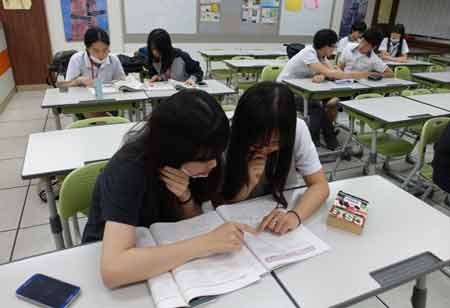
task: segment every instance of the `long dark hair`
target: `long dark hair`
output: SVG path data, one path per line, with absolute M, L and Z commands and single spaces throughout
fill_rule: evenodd
M 255 145 L 262 146 L 269 144 L 272 135 L 275 131 L 279 131 L 280 141 L 279 151 L 273 153 L 267 158 L 265 173 L 268 183 L 270 192 L 276 201 L 286 207 L 287 203 L 283 191 L 289 172 L 295 140 L 296 120 L 295 95 L 283 84 L 272 82 L 261 82 L 247 90 L 240 99 L 233 117 L 230 143 L 227 153 L 225 178 L 223 188 L 223 196 L 226 201 L 234 198 L 248 181 L 248 164 L 253 154 L 250 148 Z
M 175 51 L 172 45 L 171 39 L 169 33 L 163 29 L 159 28 L 151 31 L 148 37 L 147 41 L 148 55 L 149 53 L 148 59 L 150 64 L 154 62 L 153 54 L 151 50 L 155 49 L 159 52 L 160 56 L 161 66 L 161 73 L 166 72 L 171 66 L 175 56 Z
M 229 122 L 222 108 L 211 95 L 203 91 L 195 90 L 182 90 L 157 106 L 143 127 L 137 131 L 127 136 L 128 140 L 121 150 L 122 155 L 126 155 L 127 159 L 135 159 L 144 162 L 144 167 L 146 171 L 151 198 L 153 215 L 160 218 L 160 221 L 175 221 L 181 218 L 179 202 L 175 196 L 169 191 L 161 180 L 159 171 L 164 165 L 179 169 L 184 163 L 192 161 L 206 161 L 214 159 L 217 161 L 217 167 L 213 169 L 207 178 L 190 179 L 190 187 L 193 199 L 199 203 L 211 199 L 210 195 L 217 191 L 221 178 L 221 159 L 229 138 Z
M 395 55 L 395 57 L 397 57 L 401 56 L 402 53 L 403 43 L 405 36 L 405 28 L 403 24 L 398 24 L 394 25 L 391 31 L 391 35 L 393 33 L 399 33 L 400 35 L 400 39 L 397 51 Z M 391 36 L 389 36 L 388 41 L 388 53 L 391 43 Z

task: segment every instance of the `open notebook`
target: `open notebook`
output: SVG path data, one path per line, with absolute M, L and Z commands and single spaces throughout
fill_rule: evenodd
M 279 236 L 264 232 L 256 236 L 246 233 L 243 249 L 237 253 L 219 254 L 193 260 L 168 272 L 147 281 L 155 303 L 158 308 L 187 307 L 192 300 L 200 297 L 224 294 L 242 288 L 259 280 L 261 276 L 278 267 L 313 257 L 330 249 L 328 245 L 315 236 L 306 227 L 302 226 L 287 234 Z M 174 223 L 155 223 L 148 229 L 138 228 L 138 246 L 141 247 L 167 244 L 194 237 L 209 232 L 227 221 L 231 221 L 243 223 L 256 227 L 267 214 L 276 207 L 276 203 L 259 199 L 245 203 L 220 206 L 215 210 L 193 218 Z

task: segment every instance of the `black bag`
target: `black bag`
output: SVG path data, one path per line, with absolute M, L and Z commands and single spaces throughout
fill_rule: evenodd
M 56 87 L 56 81 L 58 76 L 61 75 L 65 77 L 67 69 L 70 59 L 77 51 L 75 50 L 64 50 L 66 51 L 61 51 L 56 53 L 53 58 L 52 63 L 48 65 L 48 69 L 47 84 Z
M 293 43 L 289 44 L 284 44 L 285 47 L 286 45 L 287 54 L 289 59 L 291 59 L 293 57 L 299 52 L 303 49 L 305 48 L 305 46 L 304 44 L 296 43 Z
M 126 74 L 133 73 L 140 73 L 143 69 L 143 67 L 145 63 L 145 59 L 142 58 L 137 56 L 131 57 L 124 55 L 118 55 L 118 57 Z

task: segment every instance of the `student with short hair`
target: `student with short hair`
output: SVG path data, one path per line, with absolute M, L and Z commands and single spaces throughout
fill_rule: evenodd
M 173 47 L 169 33 L 163 29 L 155 29 L 149 33 L 147 42 L 148 56 L 148 65 L 150 82 L 165 81 L 172 79 L 179 81 L 184 82 L 188 85 L 193 85 L 197 82 L 201 81 L 203 77 L 203 72 L 198 61 L 193 60 L 189 54 L 180 49 Z
M 374 72 L 382 75 L 385 77 L 393 77 L 393 71 L 376 55 L 375 51 L 381 40 L 382 36 L 381 32 L 373 29 L 368 29 L 363 35 L 359 44 L 349 44 L 340 57 L 338 64 L 338 68 L 345 72 L 357 72 L 370 73 Z
M 380 53 L 383 60 L 389 61 L 402 62 L 406 62 L 408 58 L 409 48 L 405 38 L 405 28 L 403 24 L 396 24 L 392 29 L 390 36 L 386 38 L 384 38 L 379 48 Z
M 344 37 L 340 40 L 338 44 L 337 51 L 338 57 L 350 43 L 359 43 L 360 40 L 362 36 L 367 29 L 367 24 L 363 21 L 357 21 L 352 24 L 352 25 L 350 34 Z
M 98 27 L 92 27 L 87 30 L 84 36 L 84 42 L 86 50 L 75 53 L 70 59 L 66 74 L 66 80 L 69 81 L 69 86 L 81 86 L 92 87 L 94 79 L 99 79 L 103 82 L 110 82 L 118 80 L 124 80 L 126 76 L 120 61 L 116 55 L 110 55 L 110 39 L 108 33 L 104 30 Z
M 222 199 L 220 203 L 231 203 L 238 202 L 265 194 L 271 194 L 276 202 L 283 208 L 287 207 L 288 203 L 284 195 L 284 189 L 296 185 L 298 175 L 302 176 L 308 187 L 298 202 L 291 210 L 287 212 L 276 209 L 261 222 L 259 231 L 267 230 L 279 234 L 283 234 L 298 227 L 315 212 L 317 211 L 329 195 L 329 187 L 315 147 L 306 124 L 303 120 L 296 117 L 295 96 L 286 85 L 273 82 L 262 82 L 248 89 L 241 97 L 236 107 L 231 126 L 232 130 L 229 147 L 226 152 L 225 167 L 225 176 L 222 188 Z
M 172 222 L 202 214 L 201 203 L 210 199 L 210 195 L 217 191 L 222 172 L 221 158 L 229 138 L 229 122 L 222 108 L 210 94 L 199 90 L 182 90 L 157 106 L 146 123 L 137 133 L 130 136 L 125 144 L 111 159 L 98 178 L 94 189 L 88 221 L 83 234 L 83 243 L 102 240 L 101 273 L 105 286 L 112 288 L 145 280 L 171 270 L 193 259 L 211 254 L 238 251 L 242 246 L 243 232 L 255 232 L 251 227 L 233 222 L 227 223 L 204 235 L 167 245 L 141 248 L 136 247 L 136 227 L 147 227 L 156 222 Z

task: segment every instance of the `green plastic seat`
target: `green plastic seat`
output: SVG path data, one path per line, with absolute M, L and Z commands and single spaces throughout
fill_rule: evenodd
M 262 71 L 260 79 L 263 81 L 275 81 L 281 72 L 283 68 L 283 66 L 277 65 L 270 65 L 265 67 L 264 67 L 263 71 Z
M 439 139 L 443 132 L 450 123 L 450 117 L 439 117 L 428 120 L 424 125 L 421 132 L 420 139 L 418 146 L 418 158 L 414 168 L 413 169 L 402 184 L 402 188 L 406 188 L 411 181 L 413 177 L 418 176 L 429 183 L 429 189 L 423 194 L 422 198 L 424 200 L 433 187 L 437 187 L 432 183 L 432 179 L 433 171 L 432 166 L 425 161 L 425 157 L 427 146 L 435 144 Z
M 450 88 L 435 88 L 431 91 L 434 93 L 450 93 Z
M 236 105 L 230 104 L 225 104 L 221 105 L 222 108 L 225 112 L 234 111 L 236 107 Z
M 441 65 L 434 65 L 429 68 L 429 72 L 445 72 L 445 67 Z
M 412 79 L 412 77 L 411 72 L 409 68 L 405 66 L 399 66 L 395 68 L 394 73 L 394 77 L 398 79 L 401 79 L 411 81 Z
M 89 126 L 109 125 L 118 124 L 129 123 L 129 120 L 125 118 L 121 117 L 112 117 L 105 116 L 107 117 L 97 117 L 80 120 L 76 121 L 72 123 L 67 127 L 69 129 L 80 128 L 91 127 Z
M 91 205 L 92 195 L 97 177 L 105 167 L 108 161 L 103 161 L 90 164 L 73 171 L 64 179 L 60 191 L 60 196 L 58 210 L 59 214 L 63 220 L 68 220 L 72 218 L 77 238 L 80 240 L 81 236 L 77 218 L 77 214 L 81 213 L 87 216 Z M 68 245 L 71 246 L 72 242 L 70 230 L 65 230 L 65 236 L 68 235 L 69 239 L 66 239 Z
M 283 56 L 279 56 L 274 59 L 278 60 L 289 60 L 289 59 L 287 55 Z
M 360 94 L 355 97 L 356 100 L 367 99 L 372 98 L 376 98 L 385 97 L 382 94 L 378 93 L 366 93 L 364 94 Z

